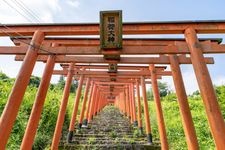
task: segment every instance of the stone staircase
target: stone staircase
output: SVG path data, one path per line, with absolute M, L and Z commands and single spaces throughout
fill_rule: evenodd
M 118 109 L 112 106 L 106 106 L 98 115 L 94 117 L 92 122 L 86 128 L 76 129 L 76 132 L 73 137 L 72 143 L 67 143 L 66 140 L 62 140 L 59 149 L 64 150 L 84 149 L 91 150 L 103 150 L 107 149 L 124 150 L 124 149 L 129 150 L 156 150 L 161 149 L 159 145 L 160 144 L 155 143 L 152 145 L 147 144 L 147 140 L 145 136 L 146 135 L 141 135 L 141 134 L 137 128 L 130 125 L 129 120 L 120 113 Z

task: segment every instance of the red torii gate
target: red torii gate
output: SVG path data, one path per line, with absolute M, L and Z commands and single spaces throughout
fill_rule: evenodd
M 138 120 L 137 120 L 134 98 L 134 92 L 132 92 L 134 89 L 134 84 L 130 82 L 132 81 L 126 82 L 128 81 L 120 83 L 116 82 L 106 82 L 102 81 L 104 82 L 95 82 L 97 88 L 99 84 L 106 85 L 123 85 L 130 84 L 130 88 L 129 89 L 132 96 L 131 95 L 131 99 L 130 108 L 132 108 L 132 112 L 124 110 L 126 109 L 123 110 L 125 114 L 127 113 L 129 114 L 131 123 L 134 123 L 134 125 L 138 125 L 141 131 L 142 129 L 141 117 L 140 102 L 140 95 L 138 94 L 139 95 L 138 104 Z M 73 115 L 72 121 L 72 125 L 70 125 L 69 135 L 68 140 L 71 141 L 72 135 L 74 128 L 74 121 L 76 117 L 77 107 L 78 107 L 78 103 L 76 103 Z M 149 142 L 152 142 L 151 132 L 150 127 L 150 123 L 149 116 L 148 118 L 147 116 L 146 121 L 146 131 L 148 136 Z M 90 122 L 93 115 L 90 115 L 93 114 L 95 114 L 99 109 L 95 106 L 99 104 L 94 103 L 96 104 L 88 104 L 94 106 L 90 114 L 89 112 L 88 122 Z M 148 116 L 148 112 L 147 99 L 145 99 L 146 102 L 144 103 L 145 109 L 145 114 Z M 158 70 L 162 70 L 166 68 L 167 67 L 158 67 L 157 65 L 156 69 Z M 158 72 L 159 74 L 170 75 L 168 71 L 167 73 L 166 70 L 164 74 L 164 72 L 160 73 Z M 126 67 L 126 65 L 125 68 L 133 68 L 137 69 L 137 68 L 133 66 Z M 136 81 L 137 89 L 139 86 L 139 82 Z M 161 109 L 162 109 L 160 105 L 159 107 L 158 105 L 157 110 L 159 109 L 162 111 Z M 81 124 L 82 120 L 80 116 L 80 122 L 79 120 L 80 125 L 81 127 Z M 138 74 L 144 76 L 143 72 L 141 72 Z M 164 130 L 163 134 L 167 134 L 165 132 L 165 128 L 164 126 Z M 99 71 L 95 71 L 95 72 L 97 75 Z M 164 137 L 166 142 L 167 144 L 166 136 Z M 162 113 L 160 115 L 159 113 L 160 118 L 162 117 Z M 164 124 L 162 120 L 160 124 Z M 85 99 L 83 103 L 87 103 L 85 101 Z M 87 120 L 83 121 L 87 123 Z M 136 74 L 134 74 L 132 75 L 136 76 Z M 108 93 L 113 93 L 109 91 Z M 82 109 L 82 114 L 84 110 Z M 162 143 L 165 143 L 163 140 Z M 120 66 L 123 68 L 124 66 Z M 129 102 L 127 105 L 129 106 Z M 84 108 L 84 104 L 83 106 L 82 108 Z M 53 144 L 51 145 L 55 145 L 57 144 Z M 82 81 L 81 84 L 79 85 L 82 85 Z M 92 68 L 91 65 L 90 68 Z M 102 88 L 101 86 L 100 90 Z M 160 130 L 162 128 L 161 126 Z M 150 76 L 150 71 L 149 74 Z M 58 71 L 57 73 L 59 73 Z M 129 72 L 128 74 L 130 74 Z M 100 91 L 99 89 L 98 91 Z M 79 95 L 78 93 L 77 95 Z M 99 101 L 98 99 L 97 101 Z M 139 125 L 138 123 L 139 121 Z M 58 128 L 57 126 L 56 128 Z M 77 101 L 77 98 L 76 99 Z M 92 101 L 93 103 L 93 100 Z M 123 105 L 124 107 L 124 104 Z
M 45 61 L 47 61 L 46 70 L 42 78 L 48 81 L 41 81 L 47 83 L 52 74 L 48 72 L 52 70 L 55 62 L 62 62 L 89 63 L 93 61 L 93 63 L 105 62 L 109 63 L 113 62 L 122 63 L 138 63 L 139 61 L 144 64 L 171 64 L 173 78 L 183 119 L 182 119 L 189 149 L 197 149 L 198 145 L 193 138 L 196 134 L 189 128 L 193 128 L 193 123 L 187 122 L 187 118 L 191 119 L 190 112 L 185 114 L 186 111 L 191 111 L 188 108 L 187 98 L 183 84 L 182 77 L 180 71 L 179 64 L 184 63 L 186 58 L 179 58 L 183 56 L 175 56 L 174 54 L 191 54 L 190 60 L 193 65 L 202 96 L 211 130 L 217 149 L 223 149 L 225 146 L 225 126 L 223 118 L 221 114 L 217 100 L 203 55 L 205 53 L 224 53 L 225 51 L 224 45 L 219 45 L 212 42 L 204 43 L 198 41 L 197 33 L 225 33 L 225 24 L 223 21 L 211 22 L 174 22 L 142 23 L 123 23 L 123 34 L 185 34 L 186 44 L 182 47 L 178 47 L 181 45 L 159 47 L 143 46 L 124 46 L 124 47 L 119 54 L 137 54 L 136 49 L 141 49 L 139 54 L 171 54 L 168 56 L 161 56 L 158 58 L 137 59 L 129 58 L 123 58 L 122 56 L 120 61 L 108 61 L 100 58 L 96 61 L 86 57 L 88 60 L 83 59 L 73 56 L 58 56 L 61 55 L 77 55 L 85 54 L 89 55 L 93 53 L 91 50 L 95 51 L 93 54 L 102 54 L 96 51 L 99 48 L 89 47 L 84 47 L 80 49 L 82 47 L 63 49 L 63 47 L 55 49 L 56 45 L 51 50 L 50 46 L 45 52 L 45 47 L 40 47 L 41 44 L 45 36 L 52 35 L 99 35 L 99 24 L 69 24 L 65 25 L 61 24 L 30 25 L 6 25 L 9 29 L 4 25 L 0 26 L 0 36 L 18 36 L 18 34 L 25 36 L 33 36 L 28 50 L 23 49 L 26 47 L 4 47 L 0 48 L 0 54 L 26 54 L 26 57 L 18 56 L 16 60 L 24 60 L 20 71 L 0 120 L 0 148 L 4 149 L 6 144 L 14 122 L 33 68 L 36 60 Z M 151 65 L 151 79 L 154 75 L 154 67 Z M 41 89 L 45 89 L 44 84 L 40 84 L 39 90 L 43 92 Z M 74 73 L 68 73 L 68 75 L 72 76 Z M 52 55 L 48 57 L 41 55 Z M 142 78 L 142 89 L 144 83 Z M 115 53 L 113 50 L 109 54 Z M 148 50 L 152 48 L 152 52 Z M 143 94 L 144 100 L 146 96 Z M 80 51 L 76 52 L 78 48 Z M 85 52 L 81 50 L 88 50 Z M 155 99 L 158 97 L 156 94 Z
M 159 137 L 163 137 L 161 139 L 162 146 L 167 147 L 168 147 L 168 144 L 166 138 L 165 130 L 164 125 L 162 125 L 164 126 L 159 128 L 161 131 L 161 136 Z M 153 141 L 151 139 L 151 134 L 150 121 L 145 121 L 147 122 L 146 129 L 149 141 L 149 142 Z M 162 119 L 161 120 L 159 124 L 160 125 L 161 125 L 164 124 L 162 120 L 163 120 L 161 109 L 161 107 L 158 102 L 157 105 L 159 112 L 156 114 L 160 114 L 158 116 L 158 120 Z M 73 130 L 74 123 L 73 122 L 70 128 L 71 133 L 70 135 L 69 133 L 70 140 L 68 141 L 70 141 L 72 136 L 72 132 L 71 130 Z M 147 112 L 148 112 L 147 101 L 147 99 L 146 98 L 145 107 L 145 112 Z M 136 117 L 132 112 L 131 114 L 131 122 L 133 122 L 133 118 L 132 117 L 136 118 Z M 87 72 L 81 73 L 79 71 L 75 71 L 77 75 L 78 74 L 82 74 L 81 75 L 85 73 L 86 75 L 88 74 Z M 132 74 L 137 76 L 138 75 L 143 75 L 143 72 L 138 74 L 132 72 Z M 159 101 L 159 94 L 155 94 L 156 96 L 156 101 L 158 101 Z M 191 63 L 190 60 L 191 59 L 186 59 L 185 62 L 186 63 Z M 57 71 L 54 71 L 54 73 L 60 74 L 64 72 Z M 88 120 L 90 121 L 93 115 L 91 115 L 89 114 Z M 209 63 L 212 62 L 210 59 L 206 59 Z M 158 69 L 165 69 L 165 67 L 161 67 Z M 98 75 L 97 71 L 96 73 L 95 71 L 95 76 Z M 164 73 L 167 73 L 163 75 L 170 75 L 166 72 Z M 156 88 L 157 90 L 157 84 L 154 84 Z M 77 101 L 80 98 L 76 98 L 76 103 Z M 125 74 L 118 74 L 121 75 L 127 75 Z M 182 56 L 181 58 L 184 58 L 186 57 Z M 150 118 L 149 117 L 148 113 L 147 114 L 148 118 Z M 77 108 L 78 104 L 78 102 L 76 105 Z M 145 72 L 145 76 L 146 74 L 148 72 Z M 198 140 L 196 138 L 192 138 L 194 139 Z M 93 109 L 91 112 L 93 113 Z M 183 59 L 181 59 L 182 62 Z M 76 94 L 79 95 L 79 94 L 80 93 Z M 132 105 L 131 107 L 133 108 Z M 44 61 L 46 61 L 45 59 Z M 167 63 L 169 63 L 168 61 Z M 66 74 L 65 72 L 64 74 Z M 91 74 L 93 74 L 92 72 Z M 100 74 L 102 74 L 101 72 Z M 130 74 L 129 72 L 128 74 Z M 80 85 L 82 85 L 81 83 Z M 135 118 L 134 120 L 136 120 Z M 55 143 L 54 145 L 56 145 Z

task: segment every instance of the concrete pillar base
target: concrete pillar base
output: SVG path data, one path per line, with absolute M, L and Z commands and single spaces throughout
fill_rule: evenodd
M 150 132 L 148 135 L 147 133 L 147 138 L 148 144 L 153 144 L 152 139 L 152 134 Z
M 72 141 L 73 135 L 73 131 L 69 131 L 68 135 L 67 136 L 67 143 L 71 143 Z
M 134 121 L 133 124 L 134 126 L 138 126 L 138 121 Z
M 139 131 L 142 136 L 143 134 L 143 127 L 139 127 Z
M 88 122 L 88 120 L 86 119 L 84 119 L 82 124 L 86 126 L 87 126 Z
M 79 123 L 78 126 L 79 129 L 81 129 L 82 125 L 82 123 Z

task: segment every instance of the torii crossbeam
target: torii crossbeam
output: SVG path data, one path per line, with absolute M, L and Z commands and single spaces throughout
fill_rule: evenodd
M 10 36 L 16 46 L 0 46 L 0 55 L 16 55 L 16 60 L 23 62 L 4 110 L 1 116 L 0 125 L 0 149 L 5 149 L 8 140 L 19 109 L 34 66 L 37 61 L 45 62 L 46 66 L 43 75 L 26 129 L 21 147 L 21 149 L 31 149 L 36 132 L 44 101 L 46 96 L 49 83 L 52 75 L 57 74 L 66 75 L 67 79 L 53 139 L 51 149 L 57 149 L 59 142 L 69 94 L 69 89 L 74 76 L 79 79 L 79 85 L 76 93 L 75 104 L 69 130 L 68 142 L 71 140 L 77 115 L 77 109 L 80 99 L 83 84 L 85 83 L 85 93 L 79 125 L 84 121 L 85 124 L 91 121 L 93 116 L 97 114 L 103 107 L 112 102 L 117 107 L 129 118 L 132 124 L 137 124 L 142 129 L 140 106 L 141 108 L 139 85 L 141 84 L 144 107 L 144 111 L 146 126 L 146 134 L 148 138 L 148 142 L 153 143 L 146 95 L 145 78 L 150 78 L 153 89 L 157 112 L 157 118 L 162 149 L 168 149 L 168 144 L 158 90 L 157 79 L 165 75 L 172 75 L 175 86 L 187 144 L 189 149 L 199 149 L 197 138 L 189 107 L 179 64 L 192 64 L 195 72 L 205 108 L 211 131 L 217 150 L 223 150 L 225 146 L 225 125 L 213 87 L 211 79 L 207 68 L 207 64 L 214 64 L 213 58 L 203 56 L 206 54 L 221 53 L 225 53 L 225 46 L 221 43 L 221 39 L 198 39 L 197 34 L 204 34 L 225 33 L 225 21 L 190 21 L 188 22 L 141 22 L 121 23 L 122 35 L 126 35 L 177 34 L 184 35 L 185 39 L 149 39 L 138 38 L 130 39 L 126 38 L 122 39 L 123 45 L 111 45 L 120 47 L 116 48 L 103 49 L 101 44 L 102 38 L 59 38 L 56 36 L 100 35 L 101 31 L 99 23 L 63 24 L 10 24 L 0 25 L 0 36 Z M 158 64 L 166 64 L 171 66 L 171 70 L 157 69 Z M 62 65 L 63 70 L 54 70 L 55 63 L 69 63 Z M 138 118 L 136 115 L 136 103 L 135 92 L 136 90 L 138 110 Z M 136 65 L 133 70 L 128 66 L 131 64 Z M 97 72 L 95 69 L 108 69 L 106 70 Z M 115 37 L 108 37 L 110 42 Z M 86 111 L 85 112 L 86 102 L 88 102 Z M 145 55 L 144 57 L 136 56 L 138 55 Z M 140 65 L 148 65 L 146 68 Z M 96 65 L 100 63 L 100 67 Z

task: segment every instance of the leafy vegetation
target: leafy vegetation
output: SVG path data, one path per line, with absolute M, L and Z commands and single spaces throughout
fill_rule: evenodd
M 160 97 L 164 97 L 170 94 L 171 92 L 171 91 L 168 86 L 167 83 L 158 81 L 158 84 Z M 153 93 L 151 89 L 147 91 L 147 99 L 149 100 L 153 100 Z
M 63 92 L 57 85 L 51 85 L 46 98 L 43 111 L 42 110 L 42 115 L 41 120 L 40 120 L 38 129 L 33 146 L 33 149 L 45 149 L 45 148 L 50 146 L 57 118 L 60 102 L 62 96 L 62 92 Z M 25 130 L 34 101 L 36 93 L 37 93 L 37 88 L 40 83 L 40 79 L 37 77 L 32 76 L 28 87 L 24 96 L 24 98 L 21 106 L 11 134 L 7 145 L 7 149 L 15 149 L 13 150 L 19 149 Z M 13 85 L 14 81 L 15 80 L 10 78 L 5 75 L 5 74 L 0 72 L 0 114 L 2 114 L 2 112 L 6 103 Z M 73 100 L 74 98 L 74 94 L 71 94 L 69 102 L 69 107 L 68 105 L 70 111 L 67 111 L 64 126 L 65 129 L 68 129 L 69 120 L 69 116 L 71 113 Z
M 176 94 L 171 92 L 166 95 L 167 96 L 161 97 L 161 101 L 166 127 L 167 134 L 167 138 L 169 142 L 170 149 L 177 150 L 186 150 L 187 148 L 185 137 L 178 105 L 176 95 Z M 211 150 L 215 149 L 215 147 L 212 136 L 210 132 L 209 126 L 207 121 L 206 114 L 201 96 L 199 91 L 195 91 L 194 93 L 188 96 L 188 100 L 191 111 L 192 116 L 199 144 L 200 145 L 200 149 L 207 150 Z M 150 117 L 153 135 L 155 140 L 159 140 L 159 136 L 157 122 L 155 104 L 153 100 L 153 99 L 148 102 L 149 103 Z M 225 85 L 221 85 L 223 86 L 215 86 L 215 89 L 223 116 L 225 119 Z
M 59 83 L 54 85 L 52 84 L 49 89 L 42 114 L 41 121 L 40 119 L 38 130 L 33 147 L 33 149 L 44 149 L 49 148 L 53 134 L 63 90 L 62 90 L 65 83 L 64 79 L 65 78 L 61 77 Z M 170 145 L 170 149 L 177 150 L 187 149 L 185 137 L 183 129 L 178 105 L 177 101 L 176 94 L 171 92 L 164 82 L 160 88 L 161 94 L 161 99 L 166 127 L 167 135 L 168 140 Z M 19 149 L 30 113 L 32 108 L 37 90 L 37 88 L 40 83 L 40 79 L 33 76 L 27 89 L 21 106 L 9 140 L 7 145 L 7 149 Z M 198 140 L 200 145 L 200 149 L 215 149 L 215 147 L 210 131 L 207 121 L 206 115 L 199 91 L 197 91 L 192 94 L 188 96 L 192 115 L 197 135 Z M 3 110 L 10 93 L 12 87 L 15 79 L 10 78 L 5 74 L 0 72 L 0 115 Z M 151 91 L 148 91 L 150 117 L 153 136 L 155 140 L 159 140 L 158 128 L 157 126 L 155 104 L 152 95 Z M 224 119 L 225 117 L 225 85 L 220 86 L 215 86 L 215 89 Z M 65 120 L 64 131 L 67 131 L 70 118 L 75 94 L 71 94 Z M 74 83 L 74 88 L 70 91 L 74 93 L 77 83 Z M 138 136 L 138 131 L 134 132 L 134 136 Z M 94 142 L 94 139 L 90 139 L 90 143 Z M 113 131 L 111 136 L 115 136 L 114 135 Z M 135 141 L 129 141 L 132 143 Z M 143 107 L 142 112 L 143 114 Z M 79 109 L 80 112 L 80 106 Z

